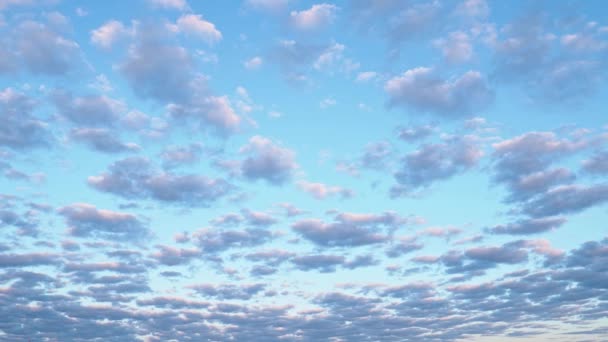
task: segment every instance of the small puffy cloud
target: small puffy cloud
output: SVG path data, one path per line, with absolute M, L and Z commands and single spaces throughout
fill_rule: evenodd
M 608 175 L 608 151 L 602 151 L 596 153 L 588 159 L 583 162 L 583 169 L 587 172 L 591 174 L 602 175 Z
M 263 62 L 263 60 L 261 57 L 257 56 L 255 56 L 248 60 L 243 63 L 244 67 L 249 70 L 254 70 L 258 69 L 262 66 Z
M 336 5 L 322 3 L 324 4 L 315 4 L 310 9 L 299 11 L 292 11 L 290 14 L 290 22 L 293 27 L 302 30 L 313 30 L 321 28 L 328 25 L 333 22 L 338 8 Z
M 434 41 L 434 45 L 441 51 L 444 58 L 447 62 L 456 64 L 457 63 L 463 63 L 469 61 L 473 56 L 473 47 L 470 39 L 467 33 L 460 31 L 450 32 L 447 38 L 439 39 Z
M 117 153 L 129 151 L 136 151 L 141 148 L 135 143 L 124 143 L 116 136 L 117 134 L 107 129 L 101 128 L 77 128 L 70 131 L 70 138 L 75 141 L 84 143 L 94 150 L 106 153 Z
M 494 99 L 494 93 L 489 87 L 486 81 L 478 71 L 469 71 L 456 78 L 449 80 L 444 80 L 437 76 L 431 68 L 420 67 L 408 70 L 401 75 L 386 81 L 384 89 L 389 94 L 389 106 L 404 106 L 425 112 L 429 112 L 448 117 L 453 117 L 474 114 L 485 109 Z
M 429 136 L 436 131 L 435 127 L 428 125 L 423 125 L 421 126 L 415 126 L 403 127 L 398 129 L 398 137 L 402 140 L 409 142 L 413 142 L 427 138 Z
M 66 220 L 69 230 L 69 234 L 76 237 L 94 237 L 112 240 L 140 240 L 148 236 L 149 232 L 142 222 L 132 215 L 127 213 L 113 211 L 102 209 L 98 209 L 93 205 L 85 203 L 76 203 L 60 208 L 58 211 Z
M 246 4 L 251 7 L 257 9 L 276 13 L 281 11 L 287 8 L 289 0 L 246 0 Z
M 456 11 L 457 14 L 474 18 L 483 18 L 487 17 L 490 11 L 489 6 L 485 0 L 464 0 L 457 6 Z
M 186 146 L 171 147 L 165 148 L 162 152 L 160 156 L 163 161 L 163 166 L 166 168 L 171 168 L 183 165 L 189 165 L 197 163 L 200 159 L 203 151 L 201 144 L 193 143 Z
M 203 19 L 201 15 L 189 14 L 184 14 L 176 21 L 175 29 L 178 31 L 186 34 L 195 36 L 210 44 L 216 43 L 222 39 L 222 33 L 216 28 L 214 24 Z
M 192 103 L 183 104 L 172 104 L 168 106 L 169 115 L 174 119 L 181 122 L 189 122 L 199 126 L 202 130 L 208 125 L 217 131 L 220 135 L 229 134 L 237 130 L 241 122 L 241 118 L 234 110 L 230 101 L 227 96 L 209 96 L 202 98 L 195 98 Z
M 249 154 L 249 157 L 242 161 L 240 168 L 242 174 L 246 179 L 253 180 L 264 180 L 273 185 L 282 185 L 291 179 L 293 173 L 298 166 L 295 161 L 295 153 L 292 151 L 279 145 L 267 138 L 260 136 L 254 136 L 249 141 L 249 143 L 241 148 L 241 152 Z
M 423 145 L 417 150 L 408 154 L 402 158 L 402 166 L 399 171 L 395 174 L 395 178 L 400 186 L 394 189 L 394 195 L 399 195 L 400 192 L 406 193 L 410 191 L 427 187 L 436 181 L 449 178 L 470 169 L 475 166 L 484 154 L 476 139 L 470 136 L 465 136 L 461 137 L 451 137 L 447 141 L 440 143 L 431 143 Z
M 154 7 L 156 7 L 166 9 L 181 10 L 185 10 L 189 8 L 188 3 L 184 0 L 147 0 L 149 4 L 150 4 Z
M 104 95 L 89 95 L 77 97 L 68 92 L 57 90 L 51 96 L 53 102 L 63 116 L 74 123 L 79 125 L 102 126 L 113 126 L 119 117 L 119 114 L 125 110 L 125 105 L 121 102 L 108 97 Z
M 370 71 L 366 71 L 364 72 L 360 72 L 357 74 L 356 81 L 359 82 L 366 82 L 374 79 L 378 76 L 377 72 Z
M 319 103 L 320 108 L 325 109 L 330 107 L 336 105 L 336 100 L 332 98 L 325 98 Z
M 109 170 L 99 175 L 88 177 L 88 184 L 99 191 L 111 193 L 129 199 L 153 199 L 163 202 L 179 204 L 189 206 L 207 206 L 221 198 L 231 191 L 233 187 L 223 179 L 216 179 L 196 174 L 179 175 L 169 172 L 162 172 L 155 170 L 147 159 L 139 157 L 130 157 L 118 161 L 109 166 Z
M 388 212 L 379 215 L 373 214 L 367 214 L 349 213 L 346 212 L 337 214 L 333 223 L 326 223 L 317 219 L 304 219 L 296 222 L 292 225 L 292 229 L 297 233 L 308 240 L 320 246 L 329 247 L 341 247 L 346 246 L 355 247 L 386 242 L 389 238 L 389 233 L 406 222 L 405 220 L 394 213 Z
M 342 187 L 336 186 L 331 186 L 323 183 L 303 181 L 298 181 L 297 184 L 301 190 L 310 194 L 317 199 L 321 200 L 338 194 L 341 198 L 349 198 L 354 195 L 353 191 Z
M 529 201 L 523 205 L 522 210 L 525 213 L 533 217 L 538 217 L 577 213 L 589 208 L 603 203 L 608 202 L 608 184 L 584 185 L 570 184 L 568 185 L 560 185 L 552 188 Z
M 219 253 L 231 249 L 235 249 L 259 246 L 271 240 L 273 236 L 271 232 L 263 228 L 249 228 L 251 229 L 239 230 L 232 229 L 230 230 L 204 229 L 199 230 L 192 234 L 192 238 L 195 244 L 201 248 L 204 252 L 211 253 Z
M 19 150 L 28 149 L 37 147 L 48 146 L 52 140 L 52 136 L 48 128 L 47 124 L 33 116 L 32 112 L 36 103 L 26 95 L 11 88 L 7 88 L 0 91 L 0 111 L 2 114 L 0 117 L 0 146 L 4 146 L 12 149 Z
M 74 68 L 76 64 L 80 62 L 80 50 L 79 45 L 75 42 L 67 39 L 60 35 L 51 28 L 42 23 L 31 21 L 24 21 L 17 26 L 15 40 L 15 48 L 20 60 L 30 72 L 37 74 L 58 75 L 65 74 Z
M 91 35 L 90 39 L 92 43 L 102 48 L 108 49 L 112 47 L 116 42 L 125 37 L 129 35 L 132 32 L 120 22 L 116 20 L 110 20 L 98 28 L 91 31 Z
M 536 234 L 546 232 L 558 228 L 568 221 L 563 217 L 543 217 L 541 218 L 524 219 L 517 222 L 504 225 L 498 225 L 490 228 L 488 231 L 493 234 L 500 234 L 521 235 Z

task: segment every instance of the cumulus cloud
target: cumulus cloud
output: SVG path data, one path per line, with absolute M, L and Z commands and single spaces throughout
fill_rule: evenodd
M 189 14 L 185 14 L 178 18 L 173 30 L 197 37 L 210 44 L 216 43 L 222 39 L 222 33 L 216 28 L 214 24 L 203 19 L 201 15 Z
M 181 10 L 185 10 L 189 7 L 186 0 L 146 0 L 154 7 L 156 7 L 166 9 Z
M 0 117 L 0 146 L 4 146 L 16 150 L 21 150 L 50 145 L 52 138 L 48 125 L 34 116 L 32 112 L 36 103 L 26 95 L 11 88 L 6 88 L 0 92 L 0 111 L 2 114 Z
M 246 145 L 241 148 L 241 152 L 250 155 L 242 161 L 240 167 L 242 175 L 247 179 L 252 180 L 264 180 L 268 183 L 274 185 L 282 185 L 291 179 L 293 173 L 298 166 L 295 161 L 295 153 L 292 151 L 279 145 L 267 138 L 260 136 L 253 136 Z
M 223 197 L 232 190 L 233 186 L 222 179 L 217 179 L 195 174 L 180 175 L 169 172 L 162 172 L 154 169 L 147 159 L 139 157 L 130 157 L 118 161 L 110 165 L 108 171 L 98 175 L 88 177 L 88 184 L 99 191 L 111 193 L 129 199 L 152 199 L 164 202 L 192 206 L 207 206 Z
M 445 60 L 449 63 L 463 63 L 469 61 L 473 56 L 473 47 L 469 36 L 467 33 L 460 31 L 450 32 L 447 38 L 438 39 L 434 41 L 434 45 L 440 50 Z
M 69 230 L 69 234 L 76 237 L 93 237 L 111 240 L 137 241 L 147 237 L 149 232 L 145 225 L 133 215 L 122 212 L 118 212 L 102 209 L 98 209 L 93 205 L 86 203 L 76 203 L 63 207 L 57 211 L 65 218 Z
M 387 212 L 379 215 L 373 214 L 346 213 L 337 214 L 333 223 L 326 223 L 317 219 L 305 219 L 295 222 L 292 226 L 293 231 L 310 241 L 320 246 L 329 247 L 349 246 L 352 247 L 382 243 L 387 241 L 392 231 L 406 222 L 407 220 L 391 212 Z
M 102 48 L 106 49 L 110 48 L 118 41 L 124 38 L 132 33 L 123 23 L 116 20 L 110 20 L 98 28 L 91 31 L 90 34 L 90 39 L 92 43 Z
M 489 229 L 489 232 L 495 234 L 504 234 L 519 235 L 536 234 L 545 232 L 556 229 L 565 224 L 567 220 L 563 217 L 542 217 L 540 218 L 526 219 L 516 222 L 504 225 L 498 225 Z
M 334 20 L 338 7 L 334 5 L 324 3 L 322 4 L 315 4 L 310 9 L 299 11 L 292 11 L 290 14 L 290 22 L 293 27 L 302 30 L 313 30 L 321 28 L 329 24 Z
M 262 66 L 263 62 L 263 61 L 262 57 L 256 56 L 248 60 L 243 63 L 244 67 L 249 70 L 254 70 L 258 69 Z
M 123 143 L 111 130 L 100 128 L 77 128 L 70 131 L 70 138 L 75 141 L 83 143 L 95 150 L 106 153 L 116 153 L 132 151 L 138 151 L 140 148 L 136 143 Z
M 493 101 L 494 93 L 490 88 L 483 76 L 478 71 L 469 71 L 454 79 L 448 80 L 441 79 L 432 68 L 421 67 L 405 71 L 402 75 L 391 78 L 385 84 L 384 88 L 389 96 L 389 106 L 403 106 L 424 112 L 429 112 L 443 116 L 452 117 L 474 114 L 485 109 Z
M 304 181 L 298 181 L 297 184 L 301 190 L 310 194 L 315 198 L 320 200 L 325 199 L 334 195 L 338 195 L 342 198 L 349 198 L 355 195 L 354 194 L 353 191 L 348 189 L 337 186 L 331 186 L 323 183 Z
M 468 136 L 462 137 L 452 137 L 441 143 L 431 143 L 423 145 L 417 150 L 406 155 L 402 160 L 402 165 L 400 169 L 394 176 L 399 184 L 394 190 L 394 195 L 404 194 L 419 189 L 430 186 L 434 182 L 448 178 L 468 170 L 477 165 L 480 158 L 484 155 L 483 151 L 474 137 Z
M 80 49 L 77 43 L 62 36 L 50 27 L 42 23 L 33 21 L 24 21 L 17 26 L 14 38 L 15 50 L 19 57 L 19 59 L 29 71 L 36 74 L 57 75 L 62 75 L 73 69 L 80 60 Z
M 125 105 L 121 102 L 108 97 L 104 95 L 97 95 L 75 96 L 72 93 L 60 90 L 56 90 L 51 96 L 53 102 L 63 116 L 72 122 L 79 125 L 100 126 L 113 126 L 119 120 L 119 116 L 125 109 Z

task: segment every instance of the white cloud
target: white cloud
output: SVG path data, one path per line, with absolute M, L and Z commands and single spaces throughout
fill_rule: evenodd
M 310 9 L 301 11 L 292 11 L 290 14 L 290 22 L 295 28 L 303 30 L 314 30 L 329 24 L 335 19 L 335 13 L 338 9 L 337 6 L 329 4 L 315 4 Z
M 214 24 L 203 19 L 201 15 L 189 14 L 185 14 L 178 19 L 175 26 L 170 27 L 179 32 L 196 36 L 210 44 L 216 43 L 222 39 L 222 33 L 216 28 Z
M 261 57 L 257 56 L 254 57 L 244 62 L 243 64 L 246 69 L 251 70 L 259 69 L 262 65 L 263 64 L 263 60 Z
M 184 0 L 148 0 L 148 1 L 152 6 L 167 9 L 184 10 L 188 9 L 188 5 L 186 1 Z
M 117 41 L 126 36 L 130 34 L 130 30 L 125 27 L 121 22 L 114 20 L 110 20 L 100 27 L 96 29 L 91 31 L 91 35 L 90 39 L 93 44 L 106 49 L 111 48 Z

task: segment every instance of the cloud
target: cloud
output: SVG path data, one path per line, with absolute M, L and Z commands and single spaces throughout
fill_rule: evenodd
M 163 167 L 168 168 L 172 168 L 180 166 L 190 165 L 198 163 L 200 160 L 203 152 L 203 148 L 201 144 L 197 143 L 192 143 L 186 146 L 170 147 L 165 148 L 161 153 L 160 156 L 163 162 Z
M 169 246 L 162 246 L 158 246 L 159 250 L 150 255 L 155 259 L 158 260 L 159 263 L 163 265 L 172 266 L 187 264 L 195 258 L 201 257 L 201 251 L 195 248 L 187 249 L 177 248 Z
M 468 34 L 465 32 L 459 31 L 449 32 L 449 37 L 436 40 L 433 43 L 441 52 L 446 62 L 454 64 L 468 62 L 473 56 L 473 46 Z
M 273 237 L 271 232 L 262 228 L 250 228 L 252 229 L 238 230 L 230 230 L 202 229 L 192 234 L 195 244 L 198 246 L 206 253 L 217 253 L 225 251 L 232 248 L 245 248 L 258 246 L 270 241 Z
M 563 185 L 557 186 L 541 194 L 523 205 L 522 210 L 525 213 L 533 217 L 538 217 L 549 216 L 573 213 L 577 213 L 594 206 L 604 203 L 608 200 L 608 184 L 598 184 L 589 186 L 572 184 L 573 185 Z
M 402 106 L 424 112 L 428 112 L 447 117 L 455 117 L 474 114 L 484 110 L 493 102 L 494 94 L 481 74 L 476 71 L 469 71 L 454 79 L 444 80 L 437 76 L 433 69 L 424 67 L 406 70 L 402 75 L 391 78 L 385 84 L 384 88 L 389 97 L 389 106 Z
M 62 207 L 58 211 L 65 219 L 69 229 L 69 234 L 76 237 L 92 237 L 110 240 L 138 241 L 148 237 L 150 233 L 143 223 L 134 216 L 130 214 L 102 209 L 98 209 L 93 205 L 85 203 L 75 203 L 68 206 Z
M 562 139 L 558 137 L 552 132 L 530 132 L 492 144 L 494 151 L 492 155 L 495 173 L 494 182 L 506 184 L 511 193 L 507 201 L 521 201 L 529 198 L 556 185 L 572 182 L 576 178 L 569 170 L 562 168 L 549 169 L 548 167 L 554 162 L 581 150 L 589 145 L 588 141 L 581 139 L 576 140 Z
M 395 178 L 399 184 L 395 189 L 396 193 L 404 193 L 430 186 L 434 182 L 448 178 L 468 170 L 475 166 L 484 154 L 481 148 L 474 137 L 470 136 L 464 136 L 462 137 L 450 137 L 445 142 L 439 143 L 431 143 L 420 146 L 418 150 L 410 153 L 403 157 L 401 169 L 395 174 Z
M 109 49 L 118 41 L 133 33 L 120 22 L 116 20 L 110 20 L 98 28 L 90 32 L 90 39 L 93 44 L 105 49 Z
M 236 299 L 243 300 L 248 300 L 265 289 L 266 285 L 258 283 L 258 284 L 237 285 L 231 284 L 220 284 L 216 285 L 210 284 L 199 284 L 190 286 L 188 287 L 200 295 L 209 298 L 215 298 L 221 300 L 232 300 Z
M 597 175 L 601 175 L 608 174 L 608 152 L 602 151 L 596 153 L 591 157 L 583 162 L 583 170 L 591 174 Z
M 271 12 L 276 13 L 280 12 L 286 9 L 288 4 L 289 0 L 246 0 L 246 4 L 251 7 L 257 9 Z
M 306 239 L 317 245 L 325 247 L 336 247 L 345 246 L 354 247 L 382 243 L 388 241 L 390 233 L 407 221 L 407 220 L 391 212 L 387 212 L 378 215 L 374 214 L 361 214 L 344 212 L 336 214 L 334 223 L 326 223 L 317 219 L 303 219 L 292 224 L 292 230 Z M 381 228 L 385 228 L 383 232 Z
M 79 45 L 75 42 L 67 39 L 60 35 L 51 28 L 45 24 L 33 21 L 23 21 L 17 26 L 14 38 L 15 52 L 19 55 L 18 60 L 22 62 L 29 71 L 35 74 L 56 75 L 62 75 L 73 69 L 77 63 L 81 63 Z
M 0 116 L 0 146 L 4 146 L 12 149 L 19 150 L 29 149 L 38 147 L 49 146 L 52 140 L 52 136 L 47 124 L 31 115 L 36 103 L 24 94 L 17 91 L 11 88 L 6 88 L 0 92 L 0 112 L 2 112 L 2 116 Z
M 119 115 L 125 111 L 125 106 L 122 102 L 110 98 L 104 95 L 91 95 L 76 97 L 69 92 L 58 90 L 52 93 L 51 98 L 53 102 L 63 116 L 75 124 L 79 125 L 100 126 L 113 126 L 119 118 Z
M 180 175 L 169 172 L 162 172 L 155 170 L 147 159 L 139 157 L 130 157 L 118 161 L 110 165 L 108 171 L 96 176 L 88 176 L 88 184 L 99 191 L 111 193 L 129 199 L 152 199 L 164 202 L 190 206 L 208 206 L 230 192 L 234 187 L 222 179 L 215 179 L 195 174 Z
M 317 199 L 322 200 L 335 195 L 339 195 L 341 198 L 349 198 L 355 196 L 352 190 L 347 189 L 337 186 L 330 186 L 326 184 L 322 183 L 311 182 L 305 181 L 298 181 L 297 184 L 301 190 L 310 194 Z
M 431 135 L 436 130 L 434 126 L 428 125 L 423 125 L 421 126 L 411 126 L 400 128 L 398 131 L 398 136 L 400 139 L 410 143 L 413 142 L 424 139 Z
M 244 67 L 249 70 L 254 70 L 258 69 L 262 66 L 263 62 L 263 61 L 262 57 L 256 56 L 248 60 L 243 63 Z
M 213 44 L 220 41 L 222 38 L 222 33 L 216 28 L 214 24 L 203 19 L 201 15 L 189 14 L 184 14 L 178 18 L 175 27 L 176 31 L 182 32 L 188 35 L 192 35 L 197 37 L 209 44 Z
M 313 5 L 310 9 L 299 11 L 292 11 L 290 14 L 290 22 L 293 27 L 302 30 L 315 30 L 328 25 L 333 22 L 336 13 L 338 9 L 336 5 L 322 3 Z
M 131 151 L 138 151 L 140 148 L 136 143 L 122 143 L 113 133 L 107 129 L 99 128 L 77 128 L 70 131 L 70 138 L 75 141 L 81 142 L 87 145 L 91 148 L 98 151 L 106 153 L 117 153 Z
M 502 234 L 521 235 L 536 234 L 545 232 L 556 229 L 566 223 L 568 221 L 563 217 L 542 217 L 540 218 L 526 219 L 505 225 L 498 225 L 491 228 L 488 231 L 493 234 Z
M 189 7 L 186 0 L 147 0 L 153 7 L 164 8 L 162 9 L 183 10 L 181 11 L 188 9 Z
M 0 254 L 0 268 L 15 267 L 24 267 L 46 265 L 58 265 L 60 262 L 58 255 L 49 253 L 26 253 L 22 254 Z
M 359 82 L 366 82 L 375 79 L 378 75 L 378 73 L 376 72 L 371 71 L 367 71 L 365 72 L 360 72 L 357 74 L 356 81 Z
M 264 180 L 268 183 L 274 185 L 282 185 L 291 179 L 293 173 L 298 166 L 295 161 L 295 153 L 287 148 L 282 147 L 269 139 L 258 135 L 251 137 L 249 143 L 242 147 L 240 151 L 250 156 L 243 160 L 240 166 L 241 172 L 244 177 L 249 180 Z

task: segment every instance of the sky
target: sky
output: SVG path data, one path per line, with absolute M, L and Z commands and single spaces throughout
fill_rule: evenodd
M 294 0 L 197 1 L 191 0 L 78 1 L 72 0 L 0 0 L 0 341 L 602 341 L 608 334 L 608 87 L 608 9 L 604 1 L 360 0 L 330 2 Z

